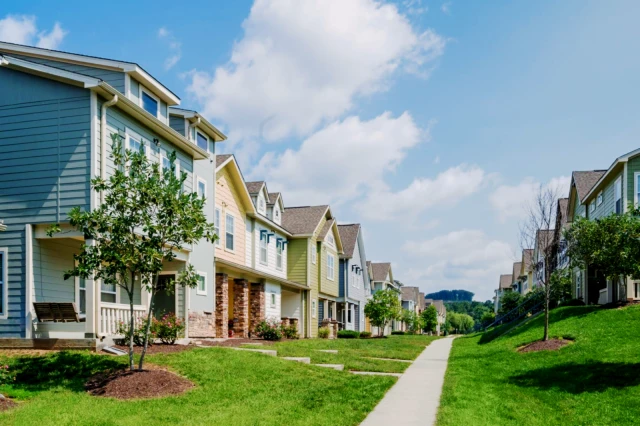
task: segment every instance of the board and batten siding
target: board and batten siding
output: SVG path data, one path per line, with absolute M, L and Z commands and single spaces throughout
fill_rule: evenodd
M 8 319 L 0 321 L 0 337 L 25 337 L 25 279 L 26 275 L 25 244 L 25 224 L 48 224 L 64 222 L 70 209 L 76 206 L 86 209 L 90 209 L 90 95 L 88 90 L 79 88 L 6 68 L 0 68 L 0 164 L 0 218 L 4 219 L 7 230 L 0 233 L 0 247 L 8 247 L 8 298 L 7 303 Z

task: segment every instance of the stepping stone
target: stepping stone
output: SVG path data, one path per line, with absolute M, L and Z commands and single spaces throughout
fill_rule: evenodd
M 282 357 L 282 359 L 287 360 L 298 362 L 306 364 L 310 364 L 310 358 L 308 357 Z
M 270 356 L 272 356 L 276 357 L 277 355 L 277 351 L 275 350 L 252 349 L 248 348 L 246 348 L 232 347 L 228 349 L 230 349 L 242 351 L 246 351 L 260 353 Z
M 338 350 L 317 350 L 317 351 L 326 353 L 337 354 L 338 352 Z
M 319 367 L 330 368 L 335 369 L 333 370 L 343 371 L 344 369 L 344 365 L 340 364 L 312 364 Z
M 386 376 L 390 376 L 401 377 L 403 373 L 392 373 L 378 372 L 374 372 L 354 371 L 350 371 L 351 373 L 359 375 L 371 375 Z
M 389 361 L 401 362 L 408 363 L 413 363 L 413 361 L 409 360 L 396 359 L 386 358 L 367 357 L 366 357 L 365 358 L 376 360 Z

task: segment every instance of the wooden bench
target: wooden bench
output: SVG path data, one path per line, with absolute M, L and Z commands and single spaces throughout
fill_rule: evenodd
M 39 322 L 83 322 L 86 320 L 80 317 L 77 309 L 75 303 L 71 302 L 34 302 L 33 305 Z

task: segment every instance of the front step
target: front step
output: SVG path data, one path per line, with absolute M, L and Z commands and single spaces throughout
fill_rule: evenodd
M 306 364 L 310 364 L 310 358 L 308 357 L 282 357 L 282 359 L 292 361 L 298 362 Z
M 384 358 L 369 357 L 365 357 L 365 358 L 375 360 L 387 361 L 400 362 L 409 363 L 413 363 L 413 361 L 409 360 L 398 359 Z
M 344 365 L 340 364 L 312 364 L 315 366 L 327 368 L 330 368 L 339 371 L 343 371 L 344 369 Z
M 349 371 L 352 373 L 358 375 L 371 375 L 386 376 L 390 376 L 401 377 L 403 373 L 395 373 L 375 372 L 355 371 Z
M 338 354 L 338 350 L 318 350 L 316 351 L 327 353 L 334 354 Z
M 216 346 L 200 345 L 197 347 L 202 348 L 220 348 L 236 350 L 240 351 L 244 351 L 260 353 L 270 356 L 272 356 L 276 357 L 277 355 L 277 351 L 275 350 L 253 349 L 247 348 L 232 347 Z

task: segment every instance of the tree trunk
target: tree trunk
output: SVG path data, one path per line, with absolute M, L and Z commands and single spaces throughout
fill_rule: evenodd
M 130 325 L 129 358 L 129 362 L 130 370 L 133 371 L 135 367 L 134 364 L 134 343 L 133 339 L 135 327 L 134 309 L 133 296 L 129 292 L 127 288 L 127 292 L 129 296 L 130 308 Z
M 543 341 L 545 341 L 549 340 L 549 318 L 550 296 L 550 284 L 546 284 L 545 295 L 545 309 L 544 330 L 544 334 Z
M 147 317 L 147 321 L 145 330 L 144 343 L 139 363 L 139 370 L 142 370 L 143 366 L 144 359 L 148 345 L 149 336 L 153 307 L 154 298 L 155 294 L 155 290 L 157 287 L 159 275 L 156 274 L 151 290 L 149 309 Z

